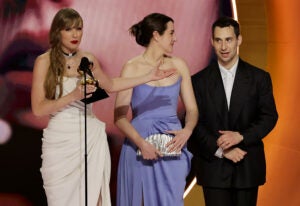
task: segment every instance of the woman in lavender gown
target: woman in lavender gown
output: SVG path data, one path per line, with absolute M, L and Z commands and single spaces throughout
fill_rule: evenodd
M 141 21 L 130 28 L 131 34 L 135 37 L 138 44 L 146 48 L 144 52 L 130 60 L 125 64 L 122 72 L 122 77 L 133 77 L 146 73 L 150 70 L 157 67 L 163 71 L 167 69 L 176 68 L 176 73 L 166 78 L 141 85 L 119 92 L 116 98 L 115 109 L 115 122 L 118 127 L 127 137 L 123 145 L 119 162 L 117 190 L 117 206 L 151 206 L 155 205 L 166 206 L 172 205 L 177 206 L 183 205 L 183 195 L 186 182 L 185 179 L 189 172 L 191 156 L 186 147 L 186 143 L 192 132 L 198 118 L 198 114 L 191 82 L 189 70 L 185 62 L 181 59 L 170 55 L 176 40 L 173 19 L 163 14 L 154 13 L 148 15 Z M 186 111 L 185 117 L 184 128 L 181 124 L 177 112 L 179 98 L 180 96 Z M 160 140 L 159 146 L 165 146 L 161 143 L 166 142 L 165 151 L 146 140 Z M 127 119 L 127 114 L 131 106 L 133 118 L 131 122 Z

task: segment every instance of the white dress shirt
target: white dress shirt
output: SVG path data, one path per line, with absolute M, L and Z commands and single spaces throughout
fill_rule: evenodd
M 224 87 L 227 101 L 228 111 L 230 107 L 230 102 L 233 85 L 237 68 L 238 63 L 238 59 L 236 62 L 231 68 L 227 69 L 218 63 L 220 70 Z M 215 156 L 222 158 L 223 156 L 223 150 L 220 146 L 215 153 Z
M 236 72 L 238 63 L 238 61 L 236 61 L 236 62 L 231 68 L 227 69 L 221 65 L 219 63 L 219 66 L 222 78 L 225 91 L 227 102 L 228 108 L 229 110 L 230 105 L 230 101 L 233 85 Z

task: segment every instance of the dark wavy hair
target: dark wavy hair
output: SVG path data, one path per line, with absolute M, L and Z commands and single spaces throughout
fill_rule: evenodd
M 223 27 L 228 27 L 232 26 L 234 28 L 234 32 L 237 38 L 240 34 L 240 27 L 238 22 L 232 18 L 231 17 L 223 16 L 225 17 L 221 17 L 214 22 L 212 26 L 212 37 L 214 37 L 214 31 L 216 27 L 225 28 Z
M 129 30 L 130 33 L 134 36 L 135 36 L 136 42 L 140 45 L 144 47 L 146 47 L 149 45 L 150 41 L 153 36 L 153 32 L 156 31 L 161 35 L 164 33 L 167 28 L 167 23 L 171 21 L 171 23 L 175 21 L 170 17 L 163 14 L 157 13 L 151 13 L 143 18 L 141 21 L 133 25 Z

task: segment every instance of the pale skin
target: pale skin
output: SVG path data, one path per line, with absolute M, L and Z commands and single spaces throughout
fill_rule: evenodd
M 142 75 L 148 72 L 154 67 L 158 67 L 164 71 L 171 68 L 176 68 L 176 72 L 173 75 L 163 79 L 149 82 L 148 85 L 159 87 L 160 86 L 166 86 L 174 84 L 180 77 L 182 78 L 180 95 L 186 110 L 185 123 L 185 127 L 180 130 L 165 131 L 168 133 L 173 134 L 176 136 L 167 144 L 169 151 L 180 151 L 186 143 L 192 133 L 194 127 L 195 127 L 198 117 L 198 112 L 194 95 L 191 82 L 189 70 L 186 64 L 182 59 L 174 57 L 164 57 L 165 54 L 172 52 L 174 44 L 176 40 L 173 22 L 168 22 L 166 31 L 161 36 L 157 31 L 153 32 L 153 36 L 150 43 L 143 54 L 137 56 L 126 63 L 123 68 L 121 75 L 123 77 L 134 77 L 138 75 Z M 161 157 L 160 152 L 153 146 L 144 140 L 131 124 L 127 116 L 130 108 L 130 104 L 132 96 L 132 88 L 119 92 L 117 95 L 115 105 L 115 123 L 118 127 L 141 151 L 142 157 L 147 160 L 153 160 Z
M 218 62 L 227 69 L 231 68 L 239 58 L 238 53 L 238 48 L 242 42 L 242 35 L 236 36 L 234 32 L 234 28 L 231 26 L 222 28 L 218 27 L 215 28 L 213 38 L 211 39 L 211 43 L 215 50 L 215 52 L 218 58 Z M 246 156 L 247 152 L 237 147 L 232 147 L 243 141 L 243 136 L 239 132 L 235 131 L 224 131 L 220 130 L 219 132 L 221 135 L 216 142 L 218 146 L 223 149 L 223 156 L 228 159 L 236 163 L 242 160 Z
M 85 56 L 91 61 L 93 62 L 93 66 L 92 70 L 96 79 L 98 80 L 101 87 L 108 92 L 115 92 L 133 87 L 139 84 L 145 83 L 154 80 L 165 78 L 172 74 L 175 70 L 168 70 L 162 71 L 157 68 L 149 70 L 147 73 L 130 78 L 111 78 L 104 73 L 95 57 L 90 53 L 79 50 L 79 47 L 83 33 L 81 26 L 77 27 L 66 28 L 60 32 L 61 37 L 62 51 L 66 53 L 72 53 L 77 52 L 75 56 L 70 58 L 66 56 L 66 64 L 70 66 L 69 70 L 66 65 L 64 76 L 71 77 L 78 77 L 79 75 L 77 71 L 81 58 Z M 78 86 L 70 93 L 60 98 L 53 100 L 47 99 L 45 96 L 44 83 L 50 63 L 50 53 L 46 52 L 38 57 L 35 62 L 33 70 L 33 75 L 31 96 L 32 108 L 33 113 L 37 116 L 43 116 L 51 114 L 59 110 L 72 102 L 84 98 L 83 86 L 78 83 Z M 95 85 L 88 85 L 85 91 L 89 94 L 95 91 Z

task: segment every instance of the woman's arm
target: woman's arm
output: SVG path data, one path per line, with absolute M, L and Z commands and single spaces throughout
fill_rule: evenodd
M 94 69 L 93 71 L 96 79 L 99 81 L 100 87 L 108 92 L 115 92 L 125 90 L 131 88 L 140 84 L 146 83 L 150 81 L 162 79 L 171 75 L 175 72 L 175 69 L 165 70 L 161 70 L 157 68 L 153 69 L 149 72 L 138 76 L 123 76 L 114 78 L 110 78 L 109 76 L 105 74 L 100 66 L 99 62 L 97 60 L 94 56 L 90 56 L 94 64 Z
M 198 110 L 192 85 L 191 81 L 191 77 L 189 69 L 184 61 L 180 60 L 179 62 L 180 66 L 180 71 L 182 75 L 182 80 L 180 96 L 185 106 L 186 115 L 185 116 L 185 124 L 184 129 L 187 129 L 192 132 L 197 123 L 198 119 Z
M 188 66 L 186 64 L 182 59 L 176 58 L 173 60 L 176 67 L 179 71 L 182 77 L 181 88 L 180 95 L 184 105 L 186 114 L 185 115 L 185 122 L 184 126 L 182 130 L 174 131 L 168 131 L 171 133 L 175 134 L 175 138 L 166 145 L 171 147 L 169 148 L 171 152 L 177 150 L 177 151 L 181 150 L 183 146 L 184 146 L 191 135 L 195 126 L 196 126 L 198 119 L 198 111 L 196 102 L 191 82 L 191 78 Z

